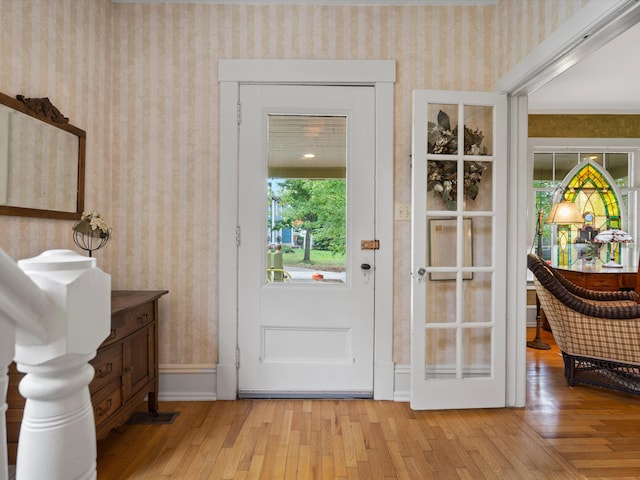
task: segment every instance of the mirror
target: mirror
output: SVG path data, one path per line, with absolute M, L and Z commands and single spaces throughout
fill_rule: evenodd
M 79 219 L 84 207 L 84 166 L 86 142 L 86 132 L 73 126 L 47 98 L 28 98 L 18 95 L 15 99 L 0 92 L 0 214 L 33 217 L 68 219 Z

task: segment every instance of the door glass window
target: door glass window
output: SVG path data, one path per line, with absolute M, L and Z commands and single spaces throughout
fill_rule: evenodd
M 491 376 L 492 320 L 492 305 L 486 300 L 494 295 L 493 269 L 496 263 L 493 253 L 495 243 L 494 164 L 494 123 L 495 113 L 493 105 L 429 104 L 427 108 L 428 125 L 426 162 L 427 166 L 426 190 L 431 193 L 426 196 L 427 275 L 425 279 L 425 379 L 481 377 Z
M 314 283 L 319 284 L 346 284 L 347 228 L 347 181 L 346 177 L 347 155 L 347 120 L 344 116 L 284 115 L 269 114 L 268 119 L 268 156 L 266 248 L 266 282 L 276 284 Z

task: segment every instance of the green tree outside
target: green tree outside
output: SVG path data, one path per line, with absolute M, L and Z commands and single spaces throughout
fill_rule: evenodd
M 342 254 L 346 251 L 346 181 L 342 179 L 287 179 L 280 186 L 280 200 L 282 207 L 282 224 L 304 231 L 305 235 L 303 263 L 311 263 L 312 241 L 323 249 Z

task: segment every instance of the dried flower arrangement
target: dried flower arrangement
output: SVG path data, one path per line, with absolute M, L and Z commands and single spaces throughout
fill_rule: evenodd
M 449 160 L 428 160 L 428 169 L 427 191 L 433 191 L 435 195 L 440 196 L 444 202 L 447 209 L 455 210 L 458 188 L 457 161 Z M 438 124 L 429 121 L 428 146 L 428 153 L 433 154 L 458 154 L 458 127 L 451 128 L 449 115 L 441 110 L 438 114 Z M 465 197 L 474 201 L 479 191 L 479 184 L 486 166 L 486 162 L 472 161 L 464 161 L 463 183 L 463 192 Z M 479 129 L 473 130 L 464 125 L 464 155 L 488 155 L 487 147 L 481 145 L 485 135 Z

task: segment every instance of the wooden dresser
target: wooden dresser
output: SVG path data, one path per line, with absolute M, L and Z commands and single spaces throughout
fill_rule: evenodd
M 638 285 L 638 273 L 634 267 L 610 268 L 576 265 L 570 269 L 557 267 L 556 270 L 562 275 L 576 285 L 590 290 L 603 291 L 635 290 L 640 296 L 640 285 Z M 542 325 L 545 330 L 552 331 L 543 309 L 540 312 Z
M 158 405 L 158 299 L 169 291 L 161 291 L 112 291 L 111 302 L 111 333 L 100 346 L 95 357 L 91 362 L 95 370 L 95 376 L 89 387 L 93 405 L 97 438 L 102 439 L 114 428 L 123 424 L 146 397 L 148 397 L 148 411 L 157 413 Z M 23 375 L 11 364 L 9 371 L 7 426 L 9 464 L 15 464 L 19 431 L 23 413 L 24 401 L 18 390 L 18 384 Z
M 592 290 L 608 291 L 627 290 L 635 290 L 640 294 L 638 290 L 638 275 L 635 265 L 634 267 L 612 268 L 575 266 L 570 269 L 558 268 L 556 270 L 573 283 L 584 288 Z

